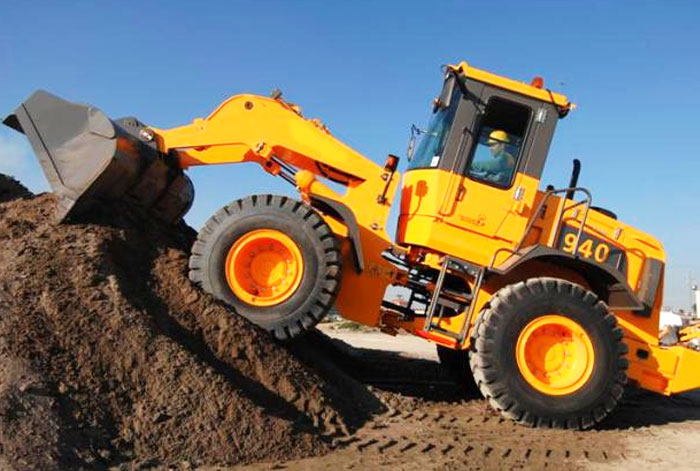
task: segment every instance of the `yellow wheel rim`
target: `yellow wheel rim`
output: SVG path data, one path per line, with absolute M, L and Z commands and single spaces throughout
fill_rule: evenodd
M 572 393 L 582 388 L 590 378 L 593 370 L 595 356 L 593 346 L 589 335 L 577 322 L 560 315 L 545 315 L 532 320 L 520 333 L 516 346 L 516 356 L 518 368 L 526 382 L 535 389 L 548 395 L 563 395 Z
M 226 259 L 225 268 L 225 273 L 228 284 L 235 295 L 241 300 L 251 305 L 258 306 L 270 306 L 278 304 L 290 298 L 300 285 L 304 268 L 302 254 L 296 243 L 287 235 L 276 230 L 268 229 L 261 229 L 247 233 L 236 241 L 230 249 Z

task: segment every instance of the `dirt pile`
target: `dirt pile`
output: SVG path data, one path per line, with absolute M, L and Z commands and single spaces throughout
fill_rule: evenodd
M 163 469 L 164 465 L 185 469 L 199 465 L 218 465 L 293 458 L 319 454 L 329 449 L 331 437 L 346 434 L 383 407 L 365 388 L 333 367 L 313 345 L 299 343 L 290 350 L 273 342 L 269 336 L 195 288 L 187 278 L 187 253 L 195 234 L 189 227 L 164 227 L 125 205 L 102 207 L 85 222 L 59 226 L 53 225 L 53 195 L 30 197 L 15 187 L 13 195 L 28 197 L 0 204 L 0 457 L 17 470 L 88 469 Z
M 12 177 L 0 174 L 0 203 L 19 198 L 28 197 L 32 196 L 31 192 L 19 182 Z

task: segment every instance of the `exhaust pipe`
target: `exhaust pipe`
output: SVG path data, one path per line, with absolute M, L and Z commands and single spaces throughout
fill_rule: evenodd
M 89 210 L 101 201 L 125 199 L 151 210 L 156 217 L 168 223 L 178 222 L 190 208 L 194 197 L 194 189 L 190 180 L 177 165 L 177 159 L 159 152 L 151 130 L 134 118 L 125 118 L 112 121 L 96 107 L 69 102 L 40 89 L 34 93 L 11 114 L 3 120 L 4 124 L 26 135 L 57 198 L 57 218 L 60 223 Z

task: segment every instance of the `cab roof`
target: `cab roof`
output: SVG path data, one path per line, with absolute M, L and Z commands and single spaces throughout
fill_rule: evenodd
M 529 84 L 504 77 L 470 66 L 464 61 L 456 65 L 448 65 L 448 67 L 462 74 L 468 78 L 520 94 L 537 99 L 544 102 L 552 103 L 566 111 L 573 109 L 576 105 L 569 102 L 566 96 L 552 91 Z

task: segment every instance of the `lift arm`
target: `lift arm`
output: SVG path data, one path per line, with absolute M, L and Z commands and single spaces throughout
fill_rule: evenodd
M 170 129 L 152 128 L 161 153 L 176 155 L 181 169 L 193 166 L 247 162 L 257 162 L 268 173 L 281 176 L 293 182 L 307 201 L 312 194 L 338 201 L 353 212 L 359 225 L 379 234 L 388 241 L 388 237 L 384 232 L 395 189 L 400 175 L 373 162 L 334 137 L 320 121 L 303 118 L 299 108 L 278 98 L 269 98 L 253 95 L 237 95 L 225 101 L 206 118 L 195 119 L 191 124 Z M 345 186 L 345 195 L 340 195 L 316 179 L 325 178 Z
M 386 231 L 386 223 L 400 177 L 396 171 L 396 157 L 390 157 L 384 167 L 380 166 L 335 138 L 321 122 L 304 118 L 299 108 L 278 98 L 269 98 L 252 95 L 238 95 L 227 100 L 206 118 L 194 120 L 191 124 L 167 130 L 151 128 L 162 153 L 176 156 L 181 168 L 194 166 L 246 162 L 257 162 L 268 173 L 285 178 L 297 187 L 303 199 L 320 211 L 333 230 L 348 241 L 342 282 L 345 288 L 340 293 L 337 304 L 344 316 L 371 325 L 377 324 L 379 308 L 387 285 L 395 281 L 397 269 L 383 258 L 382 253 L 393 243 Z M 345 192 L 341 194 L 322 182 L 321 177 L 345 186 Z

